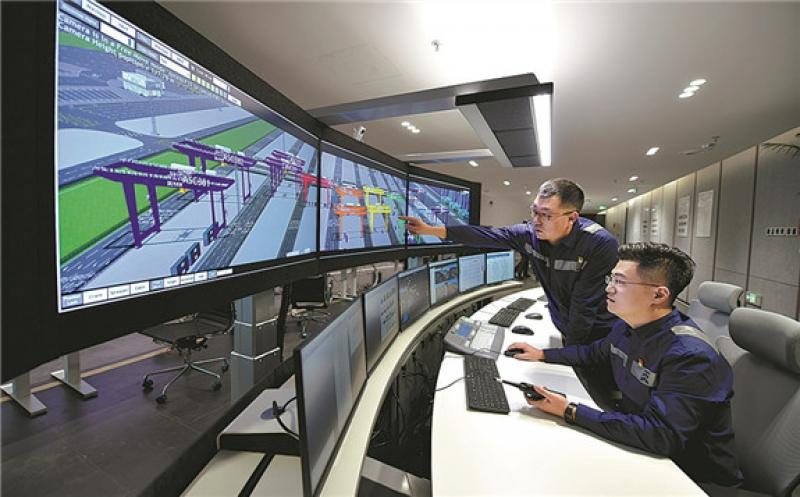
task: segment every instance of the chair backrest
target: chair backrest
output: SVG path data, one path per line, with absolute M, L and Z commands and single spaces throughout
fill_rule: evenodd
M 691 301 L 689 309 L 687 313 L 700 328 L 705 333 L 714 341 L 721 336 L 729 336 L 728 324 L 729 316 L 734 309 L 738 308 L 740 304 L 739 300 L 743 292 L 741 287 L 725 283 L 710 281 L 702 282 L 698 289 L 698 298 Z
M 779 496 L 788 496 L 800 482 L 800 322 L 771 312 L 747 308 L 733 310 L 729 324 L 731 336 L 718 339 L 716 345 L 732 366 L 734 374 L 734 396 L 731 402 L 733 422 L 738 459 L 745 478 L 744 488 Z
M 297 308 L 306 307 L 327 306 L 330 300 L 330 293 L 326 275 L 321 275 L 292 282 L 291 301 L 292 307 Z

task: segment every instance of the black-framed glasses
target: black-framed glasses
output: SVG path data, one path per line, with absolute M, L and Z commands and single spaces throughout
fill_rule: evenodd
M 607 286 L 612 285 L 616 287 L 623 287 L 627 285 L 635 285 L 656 287 L 663 286 L 656 284 L 641 282 L 633 282 L 622 280 L 619 277 L 611 275 L 607 275 L 605 278 L 605 282 Z
M 558 217 L 567 216 L 577 211 L 574 210 L 568 211 L 560 214 L 554 214 L 539 212 L 535 208 L 531 206 L 530 210 L 532 220 L 537 218 L 546 222 L 549 222 Z

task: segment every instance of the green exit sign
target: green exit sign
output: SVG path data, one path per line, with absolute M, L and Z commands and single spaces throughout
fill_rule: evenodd
M 762 296 L 754 292 L 746 292 L 746 300 L 747 304 L 758 307 L 761 307 L 762 301 Z

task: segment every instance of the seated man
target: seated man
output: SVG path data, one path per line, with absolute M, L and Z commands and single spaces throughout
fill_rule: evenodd
M 693 480 L 730 486 L 739 484 L 743 478 L 735 459 L 730 404 L 733 375 L 730 366 L 692 321 L 673 307 L 674 299 L 692 279 L 694 263 L 685 253 L 663 244 L 635 243 L 619 247 L 619 261 L 606 283 L 608 310 L 621 318 L 606 337 L 587 345 L 574 345 L 559 349 L 542 350 L 523 343 L 513 343 L 509 348 L 524 349 L 515 359 L 580 366 L 610 364 L 616 385 L 623 394 L 614 411 L 603 412 L 584 405 L 574 403 L 539 386 L 534 388 L 546 398 L 530 404 L 545 412 L 564 418 L 567 423 L 577 425 L 610 440 L 672 458 Z

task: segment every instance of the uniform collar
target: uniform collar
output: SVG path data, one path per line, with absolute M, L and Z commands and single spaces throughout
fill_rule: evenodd
M 578 217 L 571 230 L 569 234 L 562 239 L 556 244 L 554 244 L 547 242 L 551 247 L 560 247 L 573 248 L 577 242 L 578 233 L 581 229 L 580 223 L 581 225 L 582 218 Z
M 678 312 L 674 307 L 671 312 L 661 318 L 643 325 L 637 328 L 628 327 L 634 334 L 642 338 L 648 336 L 652 335 L 663 329 L 665 325 L 678 317 Z

